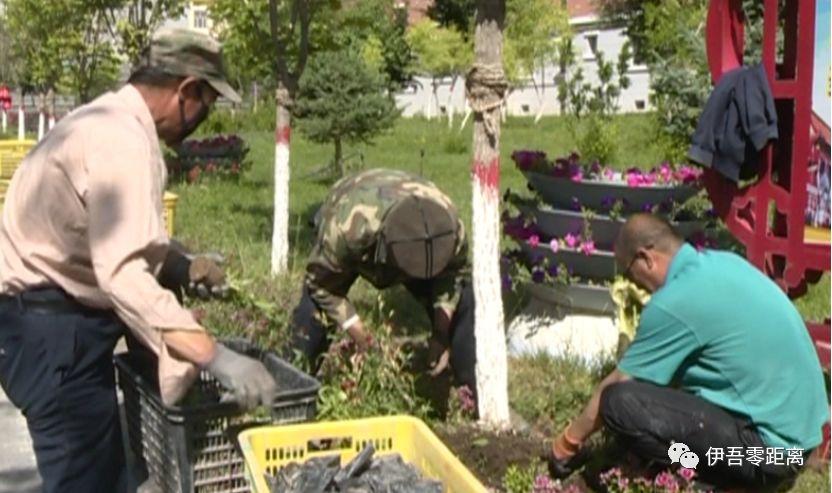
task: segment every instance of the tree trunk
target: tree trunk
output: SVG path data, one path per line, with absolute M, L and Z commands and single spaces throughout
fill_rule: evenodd
M 468 79 L 469 99 L 475 114 L 474 124 L 472 173 L 473 177 L 473 285 L 476 303 L 475 316 L 476 360 L 476 371 L 479 417 L 485 424 L 503 428 L 509 424 L 509 412 L 507 386 L 507 361 L 499 261 L 499 159 L 500 113 L 506 85 L 502 67 L 502 32 L 505 14 L 505 0 L 478 0 L 477 25 L 475 35 L 475 65 Z
M 433 94 L 435 90 L 435 85 L 432 81 L 431 88 L 430 92 L 426 92 L 427 98 L 427 104 L 425 112 L 426 119 L 430 121 L 432 118 L 432 109 L 431 111 L 433 100 Z
M 48 121 L 48 130 L 50 130 L 54 127 L 56 122 L 55 117 L 55 95 L 54 91 L 50 89 L 49 94 L 49 98 Z
M 25 115 L 23 103 L 23 98 L 21 95 L 21 100 L 18 111 L 18 140 L 25 140 Z
M 448 124 L 448 128 L 450 131 L 453 127 L 453 122 L 455 110 L 453 104 L 453 93 L 458 77 L 454 76 L 451 83 L 447 100 Z
M 2 132 L 4 135 L 7 131 L 7 111 L 4 109 L 2 112 Z
M 277 275 L 286 271 L 288 262 L 288 249 L 289 188 L 290 170 L 289 166 L 290 152 L 291 118 L 288 106 L 290 97 L 289 92 L 284 83 L 280 80 L 276 93 L 275 163 L 274 172 L 274 211 L 271 262 L 271 269 L 272 275 Z
M 340 138 L 336 138 L 334 142 L 335 151 L 334 160 L 334 167 L 333 171 L 337 172 L 340 178 L 346 175 L 345 162 L 344 164 L 342 149 L 342 143 Z
M 45 131 L 45 94 L 41 93 L 38 100 L 38 130 L 37 139 L 39 142 L 43 138 Z

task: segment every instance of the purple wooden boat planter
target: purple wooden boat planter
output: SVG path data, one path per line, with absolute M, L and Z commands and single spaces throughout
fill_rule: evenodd
M 621 227 L 624 223 L 624 219 L 614 219 L 605 215 L 595 214 L 590 218 L 586 219 L 581 212 L 558 209 L 536 208 L 519 204 L 518 208 L 521 212 L 534 218 L 538 229 L 546 240 L 553 238 L 563 238 L 568 234 L 579 235 L 583 230 L 585 220 L 589 221 L 592 234 L 592 238 L 597 249 L 613 251 L 613 246 Z M 705 229 L 705 221 L 683 221 L 672 223 L 677 232 L 684 238 L 688 239 Z
M 698 192 L 697 188 L 687 185 L 657 185 L 633 187 L 628 186 L 625 181 L 604 181 L 590 180 L 574 181 L 565 177 L 556 177 L 527 171 L 523 173 L 530 185 L 548 204 L 557 209 L 573 210 L 575 201 L 582 206 L 594 210 L 605 210 L 611 197 L 624 200 L 628 211 L 642 211 L 645 207 L 672 201 L 678 203 L 683 203 Z
M 586 254 L 582 252 L 564 247 L 560 248 L 557 252 L 553 252 L 546 243 L 534 247 L 525 242 L 521 247 L 529 259 L 536 255 L 549 259 L 550 263 L 558 264 L 562 263 L 570 268 L 572 274 L 582 278 L 586 278 L 600 281 L 613 279 L 616 272 L 614 254 L 608 251 L 597 250 L 590 254 Z
M 533 298 L 546 304 L 557 305 L 576 311 L 599 313 L 607 315 L 614 315 L 615 307 L 607 286 L 576 283 L 567 286 L 561 285 L 535 284 L 531 282 L 525 285 L 528 294 Z

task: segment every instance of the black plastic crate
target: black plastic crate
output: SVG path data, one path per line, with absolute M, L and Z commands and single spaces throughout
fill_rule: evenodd
M 236 441 L 237 434 L 245 428 L 266 424 L 292 424 L 314 419 L 319 382 L 278 357 L 274 353 L 264 352 L 245 340 L 223 340 L 229 348 L 261 360 L 277 381 L 279 388 L 270 416 L 259 417 L 243 416 L 239 407 L 234 402 L 221 402 L 221 388 L 218 382 L 206 372 L 201 373 L 199 379 L 180 405 L 168 407 L 162 404 L 159 392 L 155 357 L 143 351 L 131 351 L 115 357 L 119 385 L 122 391 L 130 446 L 140 465 L 146 467 L 150 476 L 165 493 L 207 493 L 248 492 L 250 488 L 245 478 L 244 462 Z

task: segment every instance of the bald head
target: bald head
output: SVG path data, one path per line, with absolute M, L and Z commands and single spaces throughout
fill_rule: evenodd
M 650 278 L 640 279 L 642 285 L 653 291 L 663 284 L 666 273 L 667 267 L 684 241 L 666 220 L 658 216 L 646 213 L 639 213 L 630 216 L 622 228 L 615 243 L 615 256 L 620 272 L 626 273 L 637 278 L 646 275 Z M 636 260 L 640 257 L 645 260 L 644 265 L 639 265 L 637 269 L 633 269 Z M 650 267 L 650 272 L 645 270 L 645 266 Z

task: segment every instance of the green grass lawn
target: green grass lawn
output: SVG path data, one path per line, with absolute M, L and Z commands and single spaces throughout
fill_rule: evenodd
M 311 247 L 312 231 L 307 222 L 319 205 L 332 182 L 312 176 L 315 171 L 328 163 L 333 152 L 330 147 L 311 143 L 297 134 L 293 136 L 291 160 L 290 233 L 291 250 L 290 273 L 276 278 L 269 276 L 270 245 L 272 230 L 273 135 L 271 130 L 242 134 L 249 144 L 252 166 L 238 182 L 208 181 L 196 185 L 175 184 L 173 188 L 180 196 L 176 220 L 176 235 L 196 250 L 224 252 L 229 258 L 229 269 L 234 279 L 244 284 L 250 306 L 266 306 L 277 318 L 267 325 L 238 321 L 238 305 L 216 303 L 202 304 L 209 328 L 219 333 L 244 333 L 275 345 L 285 340 L 287 316 L 299 296 L 304 262 Z M 389 167 L 418 173 L 433 181 L 453 199 L 460 209 L 466 224 L 470 227 L 471 205 L 470 157 L 471 125 L 462 131 L 448 129 L 446 122 L 402 118 L 389 133 L 377 139 L 375 145 L 348 148 L 352 165 L 360 164 L 358 153 L 362 154 L 364 167 Z M 510 374 L 512 405 L 527 419 L 550 431 L 561 427 L 585 402 L 602 372 L 589 370 L 571 361 L 540 357 L 512 360 Z M 525 181 L 509 157 L 513 150 L 524 148 L 542 149 L 552 157 L 571 151 L 571 138 L 564 122 L 558 118 L 545 118 L 536 126 L 531 119 L 511 118 L 503 126 L 501 152 L 501 188 L 525 189 Z M 655 131 L 647 115 L 625 115 L 619 117 L 620 141 L 615 166 L 622 167 L 634 165 L 649 167 L 660 162 L 660 152 L 654 147 Z M 387 306 L 396 307 L 393 325 L 408 332 L 427 328 L 427 318 L 399 289 L 383 293 Z M 804 317 L 819 320 L 830 316 L 830 281 L 828 275 L 796 304 Z M 803 475 L 794 490 L 803 492 L 828 490 L 829 474 L 811 472 Z M 361 312 L 366 312 L 377 303 L 377 293 L 362 282 L 350 294 Z

